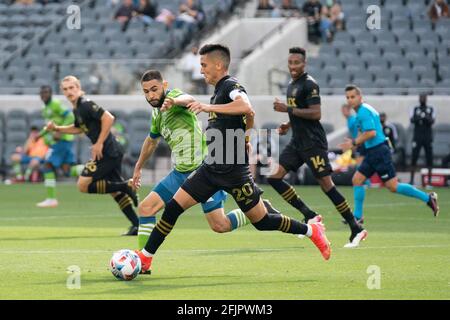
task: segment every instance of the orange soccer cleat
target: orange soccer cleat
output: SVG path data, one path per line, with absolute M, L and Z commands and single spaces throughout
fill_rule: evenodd
M 141 274 L 151 274 L 151 265 L 153 257 L 148 257 L 144 255 L 141 251 L 137 250 L 134 251 L 138 254 L 138 255 L 141 261 Z
M 322 223 L 312 223 L 310 225 L 312 229 L 312 236 L 309 238 L 320 251 L 325 260 L 329 260 L 329 259 L 331 255 L 331 250 L 330 243 L 327 238 L 325 234 L 325 229 Z

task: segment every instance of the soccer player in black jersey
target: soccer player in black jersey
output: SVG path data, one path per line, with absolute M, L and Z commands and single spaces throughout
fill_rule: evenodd
M 75 119 L 74 124 L 66 126 L 57 126 L 52 122 L 47 123 L 46 130 L 70 134 L 78 134 L 85 133 L 92 143 L 91 152 L 92 159 L 87 162 L 79 178 L 77 183 L 79 191 L 86 193 L 111 194 L 119 206 L 122 211 L 132 224 L 129 230 L 123 235 L 137 235 L 139 221 L 133 207 L 138 205 L 137 195 L 132 189 L 128 182 L 123 179 L 121 175 L 121 163 L 123 155 L 123 151 L 120 145 L 110 131 L 114 118 L 110 113 L 99 106 L 94 102 L 84 97 L 84 92 L 82 91 L 80 82 L 75 76 L 67 76 L 61 82 L 61 89 L 68 100 L 72 103 Z
M 153 256 L 166 237 L 171 231 L 180 215 L 187 209 L 200 202 L 205 202 L 219 190 L 223 190 L 232 195 L 239 207 L 244 212 L 256 229 L 263 231 L 278 230 L 286 233 L 307 235 L 318 248 L 325 259 L 329 259 L 331 251 L 330 246 L 321 223 L 307 225 L 283 215 L 268 213 L 260 196 L 262 192 L 255 184 L 249 170 L 248 158 L 245 133 L 247 126 L 246 122 L 253 122 L 254 113 L 245 90 L 236 79 L 227 74 L 230 61 L 230 52 L 228 48 L 219 44 L 210 44 L 202 47 L 200 51 L 201 59 L 201 71 L 207 83 L 216 87 L 209 105 L 196 101 L 186 105 L 193 113 L 209 112 L 208 126 L 206 132 L 208 148 L 208 156 L 200 167 L 189 176 L 171 200 L 166 206 L 161 218 L 155 226 L 145 247 L 142 251 L 137 251 L 141 259 L 143 273 L 150 268 Z
M 287 95 L 287 104 L 276 99 L 274 103 L 274 111 L 288 113 L 290 122 L 281 124 L 278 130 L 280 135 L 285 135 L 291 127 L 293 131 L 292 139 L 282 152 L 279 159 L 279 165 L 276 172 L 267 179 L 270 185 L 290 204 L 301 212 L 305 217 L 306 223 L 321 221 L 322 217 L 310 209 L 300 198 L 293 187 L 283 179 L 289 170 L 296 172 L 300 166 L 306 163 L 313 173 L 323 191 L 330 199 L 350 227 L 351 231 L 350 243 L 357 234 L 364 230 L 356 221 L 346 200 L 336 188 L 331 177 L 332 170 L 327 153 L 328 145 L 325 132 L 320 122 L 321 114 L 321 103 L 319 86 L 313 78 L 305 71 L 306 61 L 306 53 L 303 48 L 296 47 L 289 49 L 288 66 L 292 81 L 288 84 Z

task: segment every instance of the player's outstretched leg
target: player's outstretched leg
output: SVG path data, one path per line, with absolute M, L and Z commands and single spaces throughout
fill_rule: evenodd
M 403 183 L 398 183 L 398 179 L 395 177 L 385 183 L 386 187 L 392 192 L 400 194 L 406 196 L 415 198 L 420 200 L 427 204 L 432 210 L 435 217 L 439 216 L 439 208 L 437 200 L 438 198 L 437 194 L 434 191 L 428 194 L 424 192 L 409 184 Z
M 267 179 L 268 183 L 282 196 L 285 201 L 298 210 L 303 214 L 305 218 L 305 222 L 308 222 L 308 220 L 312 219 L 318 215 L 306 205 L 300 198 L 297 194 L 293 186 L 292 186 L 281 178 L 276 178 L 276 175 Z
M 139 222 L 139 220 L 133 208 L 133 202 L 131 198 L 126 194 L 122 192 L 120 192 L 112 194 L 114 199 L 118 204 L 120 209 L 127 218 L 131 223 L 132 225 L 126 233 L 125 233 L 121 235 L 128 236 L 133 236 L 138 234 Z
M 238 208 L 238 209 L 231 210 L 230 212 L 226 214 L 226 217 L 230 220 L 231 226 L 231 231 L 249 224 L 251 222 L 250 221 L 246 216 L 242 210 Z M 273 206 L 269 200 L 267 199 L 262 199 L 265 207 L 268 213 L 275 214 L 281 214 L 281 212 L 275 208 Z
M 355 247 L 359 245 L 360 241 L 364 240 L 367 236 L 367 231 L 359 224 L 357 222 L 347 201 L 337 189 L 332 181 L 331 176 L 328 175 L 318 179 L 320 185 L 322 189 L 335 206 L 336 209 L 348 224 L 351 230 L 351 234 L 349 238 L 350 243 L 345 246 L 346 247 Z M 354 185 L 361 185 L 354 181 Z M 361 181 L 364 182 L 365 179 Z M 358 172 L 354 175 L 358 174 Z
M 325 260 L 329 260 L 331 253 L 331 249 L 330 244 L 325 234 L 325 228 L 321 223 L 305 224 L 282 214 L 275 214 L 267 213 L 261 200 L 260 200 L 258 204 L 245 213 L 247 215 L 256 229 L 262 231 L 280 231 L 286 233 L 306 235 L 320 251 Z
M 138 198 L 136 192 L 132 188 L 129 183 L 129 181 L 110 181 L 103 179 L 99 180 L 91 181 L 87 187 L 87 192 L 90 193 L 102 194 L 120 192 L 127 194 L 131 198 L 133 202 L 134 206 L 138 207 Z M 81 178 L 85 177 L 80 177 L 78 185 L 81 192 L 85 192 L 85 187 L 79 184 L 84 184 Z
M 178 218 L 183 212 L 197 203 L 187 192 L 180 188 L 175 195 L 173 199 L 168 202 L 160 219 L 157 223 L 152 231 L 148 240 L 143 250 L 141 251 L 136 251 L 141 259 L 142 265 L 141 273 L 146 273 L 151 267 L 153 256 L 172 230 Z M 178 203 L 180 202 L 183 206 L 183 207 Z

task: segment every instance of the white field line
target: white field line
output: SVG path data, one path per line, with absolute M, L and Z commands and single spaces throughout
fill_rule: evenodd
M 186 253 L 237 253 L 250 250 L 253 252 L 282 252 L 298 250 L 294 248 L 243 248 L 241 249 L 187 249 L 167 250 L 163 250 L 161 254 Z M 111 253 L 111 250 L 35 250 L 0 250 L 0 254 L 13 254 L 17 255 L 24 254 L 96 254 Z M 365 247 L 354 248 L 353 250 L 363 250 L 408 249 L 420 249 L 443 248 L 450 248 L 450 243 L 445 245 L 416 245 L 394 246 Z M 334 247 L 333 250 L 341 250 L 348 251 L 353 249 Z
M 18 217 L 0 217 L 0 221 L 16 221 L 38 219 L 36 220 L 51 219 L 56 219 L 79 218 L 91 218 L 114 217 L 119 217 L 121 214 L 106 214 L 100 215 L 66 215 L 44 216 L 40 216 Z M 377 204 L 365 204 L 363 208 L 393 207 L 402 206 L 410 206 L 415 207 L 418 205 L 413 201 L 411 202 L 405 202 Z M 333 210 L 331 203 L 330 205 L 321 205 L 309 206 L 314 209 L 329 208 Z M 439 203 L 440 205 L 445 204 L 450 204 L 450 201 L 440 201 Z

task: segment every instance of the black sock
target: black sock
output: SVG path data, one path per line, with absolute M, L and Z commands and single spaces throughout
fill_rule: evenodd
M 117 192 L 125 192 L 127 191 L 128 183 L 124 181 L 122 182 L 113 182 L 105 180 L 98 180 L 90 183 L 88 187 L 88 193 L 94 193 L 101 194 Z
M 166 206 L 160 220 L 157 223 L 154 229 L 153 229 L 145 247 L 145 250 L 154 255 L 160 246 L 164 241 L 166 236 L 170 233 L 178 218 L 184 211 L 184 210 L 176 201 L 172 199 Z
M 132 224 L 134 226 L 138 227 L 139 225 L 139 220 L 133 208 L 133 201 L 127 194 L 123 193 L 119 193 L 118 195 L 114 197 L 114 199 L 118 204 L 121 210 L 128 219 Z
M 308 220 L 315 217 L 317 214 L 306 205 L 299 197 L 293 187 L 282 179 L 268 178 L 267 181 L 283 198 L 286 201 L 291 205 L 298 210 L 304 215 L 306 220 Z
M 297 234 L 301 234 L 305 235 L 308 229 L 307 225 L 304 224 L 296 220 L 290 218 L 281 214 L 273 214 L 267 213 L 261 220 L 256 223 L 252 223 L 257 230 L 264 231 L 273 231 L 277 230 L 286 233 Z
M 330 199 L 333 203 L 338 211 L 345 220 L 349 225 L 352 231 L 352 232 L 357 231 L 358 232 L 362 230 L 360 226 L 358 225 L 348 204 L 346 200 L 339 192 L 336 188 L 336 187 L 331 188 L 326 194 Z

